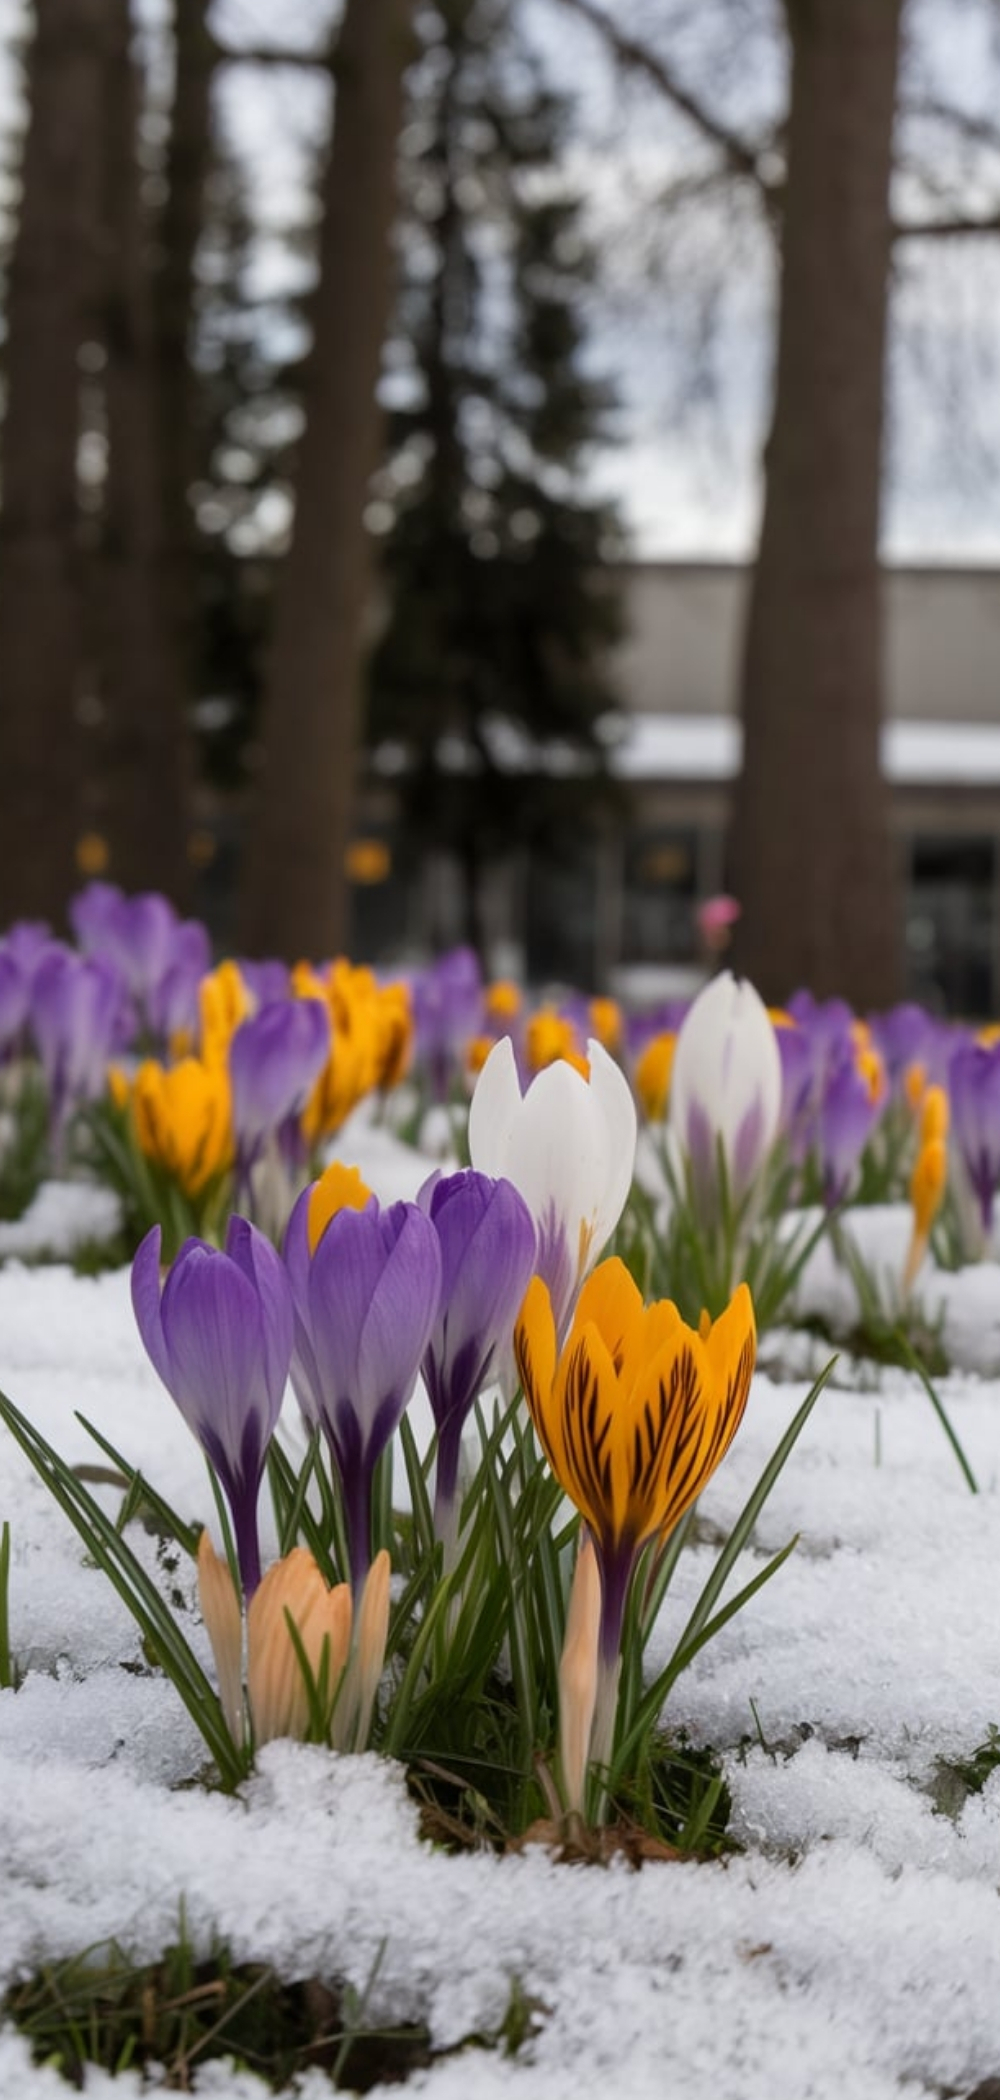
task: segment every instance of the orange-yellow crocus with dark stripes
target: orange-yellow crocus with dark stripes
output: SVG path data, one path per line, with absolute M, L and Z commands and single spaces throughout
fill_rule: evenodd
M 548 1463 L 590 1529 L 597 1550 L 602 1580 L 601 1664 L 606 1670 L 616 1664 L 629 1586 L 639 1553 L 650 1540 L 668 1533 L 695 1500 L 729 1448 L 745 1409 L 755 1360 L 756 1332 L 750 1290 L 741 1283 L 722 1317 L 696 1331 L 686 1326 L 674 1304 L 665 1300 L 647 1306 L 623 1262 L 613 1257 L 597 1267 L 582 1289 L 568 1338 L 559 1353 L 548 1287 L 536 1276 L 529 1286 L 515 1330 L 515 1353 L 527 1402 Z

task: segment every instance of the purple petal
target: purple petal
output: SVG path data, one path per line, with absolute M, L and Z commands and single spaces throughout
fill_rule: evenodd
M 380 1220 L 387 1254 L 360 1332 L 357 1355 L 359 1392 L 379 1404 L 392 1398 L 401 1410 L 410 1397 L 438 1310 L 441 1288 L 441 1257 L 437 1237 L 429 1220 L 412 1204 L 396 1204 Z
M 290 1282 L 282 1261 L 268 1239 L 245 1219 L 234 1214 L 227 1230 L 226 1253 L 252 1284 L 258 1297 L 263 1335 L 265 1380 L 268 1396 L 280 1406 L 288 1376 L 293 1343 L 294 1319 Z
M 161 1252 L 161 1228 L 156 1224 L 146 1235 L 135 1255 L 131 1273 L 131 1295 L 135 1317 L 145 1349 L 162 1382 L 171 1390 L 173 1374 L 161 1314 L 160 1256 Z

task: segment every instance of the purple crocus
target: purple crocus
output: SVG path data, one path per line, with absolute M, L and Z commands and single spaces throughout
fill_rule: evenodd
M 125 988 L 117 969 L 102 959 L 81 957 L 67 949 L 53 946 L 35 972 L 31 993 L 30 1024 L 49 1090 L 51 1119 L 56 1145 L 60 1142 L 69 1115 L 82 1102 L 96 1099 L 105 1088 L 108 1061 L 119 1040 Z
M 514 1325 L 535 1262 L 536 1231 L 527 1205 L 511 1183 L 469 1169 L 444 1177 L 433 1175 L 421 1188 L 416 1201 L 432 1222 L 439 1241 L 442 1265 L 441 1306 L 423 1359 L 423 1372 L 438 1432 L 435 1519 L 437 1533 L 446 1543 L 446 1562 L 455 1541 L 458 1470 L 462 1429 L 474 1402 L 510 1348 Z
M 167 1048 L 179 1034 L 193 1043 L 197 1036 L 199 1023 L 199 989 L 203 978 L 211 970 L 211 948 L 206 929 L 199 921 L 182 921 L 175 929 L 169 960 L 161 976 L 149 985 L 146 1003 L 147 1017 L 154 1036 Z
M 155 1226 L 141 1243 L 132 1267 L 132 1300 L 139 1331 L 150 1360 L 204 1452 L 225 1493 L 231 1511 L 244 1596 L 248 1601 L 261 1579 L 256 1506 L 267 1450 L 280 1411 L 292 1353 L 293 1319 L 291 1296 L 283 1262 L 268 1241 L 244 1217 L 231 1217 L 223 1253 L 194 1238 L 184 1242 L 160 1293 L 160 1226 Z
M 963 1044 L 953 1056 L 948 1073 L 951 1113 L 951 1138 L 976 1200 L 984 1237 L 988 1240 L 992 1230 L 994 1197 L 1000 1178 L 1000 1043 L 989 1045 L 973 1042 Z
M 292 1211 L 285 1242 L 285 1259 L 296 1313 L 292 1382 L 306 1421 L 324 1432 L 340 1479 L 348 1537 L 352 1580 L 357 1596 L 371 1562 L 371 1500 L 374 1471 L 409 1402 L 437 1315 L 441 1296 L 442 1260 L 439 1240 L 431 1220 L 415 1204 L 400 1202 L 382 1211 L 373 1196 L 362 1210 L 347 1208 L 336 1211 L 311 1249 L 310 1190 L 305 1190 Z
M 211 953 L 207 932 L 197 921 L 180 922 L 171 902 L 159 892 L 142 892 L 128 897 L 114 884 L 94 882 L 71 902 L 69 917 L 78 941 L 85 953 L 111 961 L 123 976 L 142 1019 L 157 1034 L 164 1034 L 162 1025 L 172 998 L 166 987 L 179 971 L 183 980 L 198 979 L 210 969 Z
M 272 1135 L 288 1138 L 285 1126 L 300 1114 L 330 1053 L 330 1021 L 327 1006 L 316 998 L 275 1000 L 239 1026 L 232 1039 L 229 1054 L 234 1129 L 242 1167 L 245 1173 Z
M 863 1151 L 881 1112 L 882 1104 L 851 1057 L 836 1061 L 826 1080 L 817 1115 L 817 1148 L 823 1187 L 823 1200 L 828 1209 L 836 1208 L 847 1196 Z
M 415 1060 L 427 1077 L 431 1094 L 436 1101 L 446 1100 L 456 1079 L 463 1072 L 466 1047 L 482 1027 L 483 987 L 480 965 L 473 949 L 458 948 L 446 954 L 412 980 L 411 989 L 415 1036 Z
M 796 1024 L 776 1028 L 782 1079 L 780 1130 L 786 1141 L 789 1157 L 797 1167 L 802 1165 L 809 1151 L 814 1115 L 817 1078 L 815 1047 L 807 1030 Z

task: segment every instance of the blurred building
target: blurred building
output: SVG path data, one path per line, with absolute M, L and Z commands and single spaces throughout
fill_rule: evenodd
M 733 713 L 749 571 L 731 564 L 632 563 L 624 574 L 628 638 L 617 654 L 614 674 L 627 715 L 611 764 L 628 791 L 627 814 L 582 844 L 576 862 L 540 870 L 516 862 L 498 875 L 490 913 L 499 959 L 524 968 L 531 978 L 619 985 L 651 997 L 698 964 L 696 904 L 726 888 L 725 837 L 732 785 L 740 766 L 741 729 Z M 996 1012 L 1000 998 L 1000 574 L 987 570 L 894 567 L 886 575 L 887 716 L 882 743 L 904 884 L 909 993 L 931 1004 L 972 1015 Z M 402 915 L 414 942 L 430 920 L 438 940 L 446 937 L 455 881 L 447 868 L 416 870 L 392 863 L 392 781 L 372 778 L 369 811 L 380 836 L 389 839 L 389 863 L 372 858 L 388 879 L 358 890 L 358 952 L 377 953 Z

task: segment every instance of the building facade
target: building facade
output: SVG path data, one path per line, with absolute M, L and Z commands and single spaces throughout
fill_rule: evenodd
M 696 905 L 727 886 L 726 833 L 742 738 L 735 710 L 749 571 L 735 565 L 672 562 L 629 564 L 623 574 L 627 634 L 612 667 L 625 714 L 610 762 L 625 791 L 622 812 L 581 843 L 576 858 L 543 868 L 515 860 L 498 872 L 488 909 L 493 963 L 540 981 L 622 986 L 649 997 L 698 965 Z M 955 1014 L 986 1015 L 1000 1010 L 1000 572 L 960 569 L 892 568 L 885 577 L 886 699 L 883 751 L 904 890 L 907 979 L 909 994 Z M 453 874 L 446 866 L 409 868 L 392 854 L 388 882 L 358 891 L 358 952 L 380 953 L 394 933 L 418 951 L 430 933 L 437 945 L 462 935 Z M 391 843 L 393 787 L 375 771 L 369 783 L 367 821 Z

